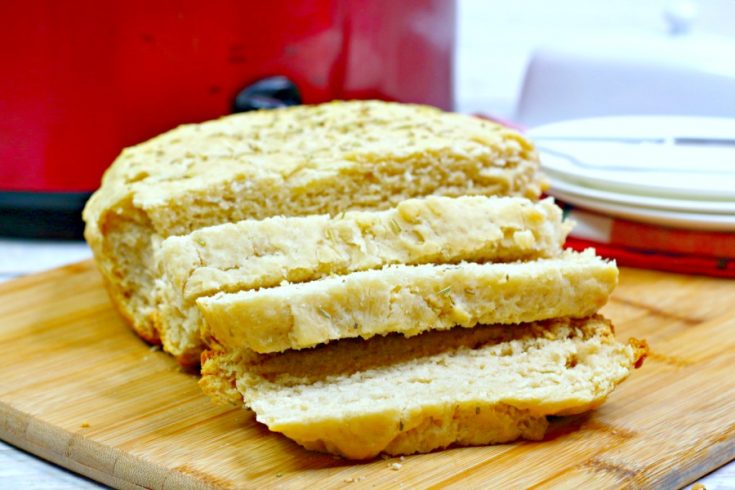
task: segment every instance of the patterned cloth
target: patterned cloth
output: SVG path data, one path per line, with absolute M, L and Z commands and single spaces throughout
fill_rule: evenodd
M 619 265 L 689 274 L 698 274 L 730 278 L 735 278 L 735 233 L 702 231 L 678 229 L 634 222 L 593 213 L 575 208 L 565 203 L 557 202 L 563 207 L 565 216 L 577 222 L 565 246 L 577 250 L 594 247 L 600 256 L 616 259 Z

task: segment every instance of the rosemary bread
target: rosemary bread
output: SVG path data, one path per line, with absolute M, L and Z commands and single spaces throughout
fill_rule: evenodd
M 284 282 L 304 282 L 331 275 L 381 268 L 390 264 L 451 264 L 463 261 L 485 262 L 529 260 L 558 255 L 570 227 L 562 218 L 561 210 L 549 198 L 535 203 L 524 198 L 471 196 L 455 198 L 431 196 L 403 201 L 393 208 L 382 211 L 350 211 L 337 216 L 317 215 L 305 217 L 274 217 L 261 220 L 250 220 L 204 228 L 185 235 L 166 238 L 158 249 L 156 260 L 159 278 L 156 282 L 159 329 L 165 349 L 181 359 L 198 360 L 202 347 L 200 332 L 202 321 L 195 300 L 215 293 L 274 287 Z
M 586 319 L 560 319 L 514 326 L 485 326 L 428 332 L 408 339 L 399 334 L 371 338 L 343 340 L 303 351 L 289 351 L 278 354 L 257 354 L 247 349 L 205 352 L 200 384 L 207 393 L 221 401 L 242 404 L 254 410 L 257 420 L 310 449 L 335 453 L 351 459 L 370 458 L 382 452 L 393 455 L 426 452 L 452 444 L 471 445 L 508 442 L 520 438 L 535 440 L 543 438 L 549 415 L 579 414 L 599 406 L 619 382 L 623 381 L 646 354 L 646 343 L 632 340 L 627 345 L 615 341 L 611 324 L 597 315 Z
M 614 263 L 600 259 L 591 249 L 581 253 L 566 251 L 558 257 L 527 262 L 443 265 L 392 265 L 379 270 L 363 271 L 296 284 L 232 293 L 222 293 L 198 299 L 197 303 L 204 317 L 203 334 L 206 338 L 228 348 L 247 347 L 260 353 L 306 348 L 332 340 L 355 337 L 369 338 L 375 335 L 397 332 L 410 336 L 432 329 L 448 329 L 455 326 L 472 327 L 478 324 L 513 324 L 567 316 L 584 317 L 592 314 L 604 305 L 617 283 L 618 271 Z
M 154 253 L 161 240 L 174 235 L 186 234 L 202 227 L 254 218 L 259 219 L 277 215 L 298 216 L 317 214 L 337 214 L 348 209 L 386 209 L 406 199 L 428 195 L 513 195 L 537 198 L 542 190 L 537 155 L 530 142 L 513 130 L 469 116 L 447 113 L 429 107 L 372 101 L 354 101 L 239 114 L 200 124 L 185 125 L 124 151 L 103 176 L 101 188 L 90 199 L 84 211 L 85 234 L 114 303 L 141 336 L 157 343 Z

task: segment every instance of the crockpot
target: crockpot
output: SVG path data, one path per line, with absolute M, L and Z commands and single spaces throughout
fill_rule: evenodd
M 273 0 L 266 2 L 227 0 L 98 1 L 8 0 L 0 3 L 0 17 L 5 21 L 0 37 L 0 235 L 79 238 L 82 228 L 79 213 L 90 192 L 98 187 L 102 173 L 123 149 L 183 123 L 198 122 L 236 111 L 301 103 L 315 103 L 336 99 L 372 98 L 430 104 L 447 110 L 452 106 L 452 63 L 456 6 L 450 0 Z

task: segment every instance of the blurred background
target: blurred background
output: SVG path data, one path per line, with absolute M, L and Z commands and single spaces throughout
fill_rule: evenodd
M 563 52 L 572 60 L 578 60 L 580 77 L 590 77 L 596 74 L 585 75 L 584 58 L 618 65 L 627 60 L 634 66 L 638 60 L 645 59 L 645 64 L 664 68 L 679 67 L 684 71 L 721 73 L 735 84 L 735 0 L 620 0 L 613 2 L 597 0 L 559 0 L 552 2 L 537 0 L 506 2 L 498 0 L 459 0 L 456 69 L 456 109 L 462 112 L 482 112 L 509 119 L 518 118 L 525 76 L 533 60 L 538 64 L 545 49 Z M 715 102 L 727 106 L 730 116 L 735 116 L 733 85 L 729 85 L 728 100 L 703 101 L 702 113 Z M 630 98 L 639 101 L 651 96 L 650 86 L 624 86 Z M 611 97 L 604 91 L 613 81 L 599 77 L 600 86 L 596 96 L 602 98 Z M 676 114 L 687 101 L 681 100 L 660 113 Z M 549 93 L 547 103 L 558 94 Z M 699 87 L 691 86 L 692 93 L 700 91 Z M 715 94 L 701 94 L 714 99 Z
M 459 0 L 455 74 L 457 111 L 484 114 L 520 128 L 534 140 L 552 187 L 547 192 L 557 198 L 577 224 L 567 245 L 579 249 L 594 245 L 601 255 L 617 259 L 622 265 L 735 278 L 735 26 L 735 2 L 728 0 L 624 0 L 616 2 L 562 0 L 551 2 L 532 0 L 514 2 Z

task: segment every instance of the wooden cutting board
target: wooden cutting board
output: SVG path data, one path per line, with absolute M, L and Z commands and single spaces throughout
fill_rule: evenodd
M 458 448 L 422 455 L 357 464 L 307 451 L 255 422 L 251 412 L 214 406 L 198 389 L 196 376 L 182 372 L 166 354 L 150 348 L 129 331 L 112 308 L 92 262 L 85 262 L 0 285 L 0 438 L 65 467 L 116 487 L 187 488 L 213 487 L 348 488 L 540 487 L 645 487 L 670 488 L 684 485 L 735 458 L 735 281 L 683 276 L 628 269 L 622 271 L 621 284 L 604 312 L 616 322 L 619 338 L 634 336 L 648 339 L 653 352 L 645 364 L 612 395 L 607 403 L 592 414 L 555 420 L 545 442 L 524 442 L 490 447 Z M 389 467 L 398 461 L 400 469 Z

